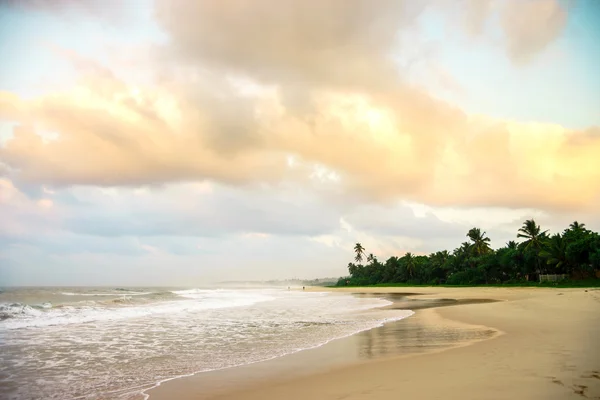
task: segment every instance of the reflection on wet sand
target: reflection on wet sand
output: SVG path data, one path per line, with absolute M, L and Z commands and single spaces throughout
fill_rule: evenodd
M 368 359 L 426 352 L 450 347 L 468 342 L 490 338 L 496 334 L 496 330 L 474 326 L 461 324 L 433 324 L 424 320 L 418 310 L 466 304 L 473 304 L 495 302 L 495 300 L 485 299 L 415 299 L 405 297 L 416 295 L 411 293 L 381 294 L 373 293 L 371 294 L 356 294 L 357 296 L 385 298 L 393 303 L 387 309 L 409 309 L 417 312 L 414 316 L 394 323 L 389 323 L 379 328 L 360 333 L 356 337 L 359 347 L 358 351 L 359 357 Z

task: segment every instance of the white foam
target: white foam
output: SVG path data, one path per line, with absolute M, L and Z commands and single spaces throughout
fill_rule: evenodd
M 28 305 L 23 304 L 19 303 L 0 303 L 0 320 L 6 319 L 19 318 L 34 318 L 39 316 L 43 314 L 43 312 Z
M 282 352 L 278 354 L 264 357 L 254 360 L 220 368 L 207 368 L 184 374 L 174 376 L 158 381 L 153 385 L 137 392 L 129 392 L 132 394 L 141 394 L 145 400 L 150 398 L 148 391 L 156 388 L 169 381 L 192 376 L 201 373 L 238 367 L 263 362 L 304 351 L 321 347 L 333 341 L 341 339 L 366 331 L 376 328 L 381 327 L 387 323 L 402 320 L 415 314 L 412 310 L 395 310 L 397 314 L 393 317 L 380 319 L 375 321 L 367 326 L 353 330 L 344 334 L 334 336 L 316 343 L 310 343 L 303 347 L 292 349 L 286 349 Z M 366 309 L 377 308 L 382 307 L 389 304 L 377 304 L 371 303 Z M 394 304 L 391 302 L 379 299 L 370 299 L 385 303 Z
M 179 295 L 192 294 L 203 294 L 212 293 L 212 294 L 225 292 L 225 290 L 221 289 L 200 289 L 195 288 L 191 289 L 177 290 L 171 292 Z M 229 291 L 232 292 L 236 292 L 234 291 Z
M 275 298 L 264 293 L 244 291 L 217 289 L 215 290 L 199 289 L 190 289 L 186 290 L 181 290 L 173 291 L 171 292 L 183 298 L 208 301 L 213 305 L 219 307 L 223 305 L 230 304 L 237 306 L 251 305 L 259 302 L 272 300 Z
M 13 304 L 11 316 L 0 323 L 0 333 L 6 347 L 0 341 L 0 350 L 10 363 L 5 367 L 12 370 L 23 398 L 36 397 L 44 389 L 46 398 L 73 398 L 77 395 L 87 398 L 129 399 L 146 388 L 180 376 L 249 364 L 320 346 L 333 340 L 377 327 L 387 322 L 407 317 L 413 312 L 400 310 L 371 310 L 391 303 L 385 300 L 340 294 L 294 291 L 275 289 L 232 290 L 185 289 L 171 292 L 177 296 L 167 301 L 154 297 L 121 302 L 97 298 L 66 304 L 58 304 L 46 309 Z M 41 381 L 32 381 L 27 365 L 32 359 L 44 362 L 35 372 Z M 80 371 L 95 370 L 93 377 Z M 123 357 L 127 357 L 127 365 L 122 364 Z
M 64 292 L 59 293 L 66 296 L 121 296 L 125 295 L 130 296 L 134 296 L 147 295 L 153 293 L 151 292 L 128 292 L 100 293 L 82 293 Z
M 204 291 L 204 295 L 194 291 L 182 296 L 188 300 L 165 301 L 139 305 L 130 305 L 130 299 L 129 294 L 119 297 L 112 308 L 96 304 L 76 307 L 68 306 L 51 308 L 44 312 L 25 305 L 20 304 L 5 310 L 0 307 L 0 315 L 4 314 L 6 319 L 0 322 L 0 329 L 14 329 L 83 323 L 138 318 L 151 315 L 162 314 L 169 314 L 235 307 L 247 306 L 264 301 L 272 300 L 274 297 L 256 293 L 229 293 L 222 291 L 211 296 L 210 291 Z

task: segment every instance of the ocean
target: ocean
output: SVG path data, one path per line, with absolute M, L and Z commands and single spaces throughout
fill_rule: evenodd
M 380 298 L 363 298 L 341 293 L 313 292 L 283 288 L 94 288 L 7 288 L 0 291 L 0 399 L 145 399 L 145 391 L 165 381 L 192 374 L 249 364 L 320 346 L 333 340 L 378 327 L 390 321 L 399 320 L 413 314 L 408 310 L 381 310 L 391 302 Z

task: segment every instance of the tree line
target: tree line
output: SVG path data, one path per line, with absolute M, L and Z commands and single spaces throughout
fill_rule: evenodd
M 427 255 L 414 255 L 409 251 L 401 257 L 393 256 L 381 263 L 373 254 L 366 255 L 366 250 L 359 242 L 354 246 L 355 260 L 348 264 L 349 276 L 340 278 L 337 285 L 369 285 L 391 283 L 464 285 L 518 283 L 537 280 L 540 274 L 565 274 L 574 279 L 582 279 L 595 278 L 600 270 L 600 235 L 586 228 L 584 224 L 575 221 L 561 233 L 551 235 L 542 230 L 534 219 L 526 220 L 516 234 L 520 242 L 510 240 L 505 246 L 495 250 L 490 247 L 490 240 L 486 233 L 475 227 L 469 230 L 466 236 L 469 239 L 451 252 L 444 250 Z

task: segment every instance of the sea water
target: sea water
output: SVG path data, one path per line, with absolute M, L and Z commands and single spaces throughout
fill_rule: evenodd
M 0 294 L 0 399 L 143 399 L 143 391 L 161 382 L 182 376 L 258 362 L 322 345 L 330 341 L 380 326 L 389 321 L 401 319 L 413 313 L 406 310 L 380 310 L 390 302 L 376 298 L 359 298 L 351 295 L 272 288 L 239 289 L 183 288 L 21 288 L 3 290 Z

